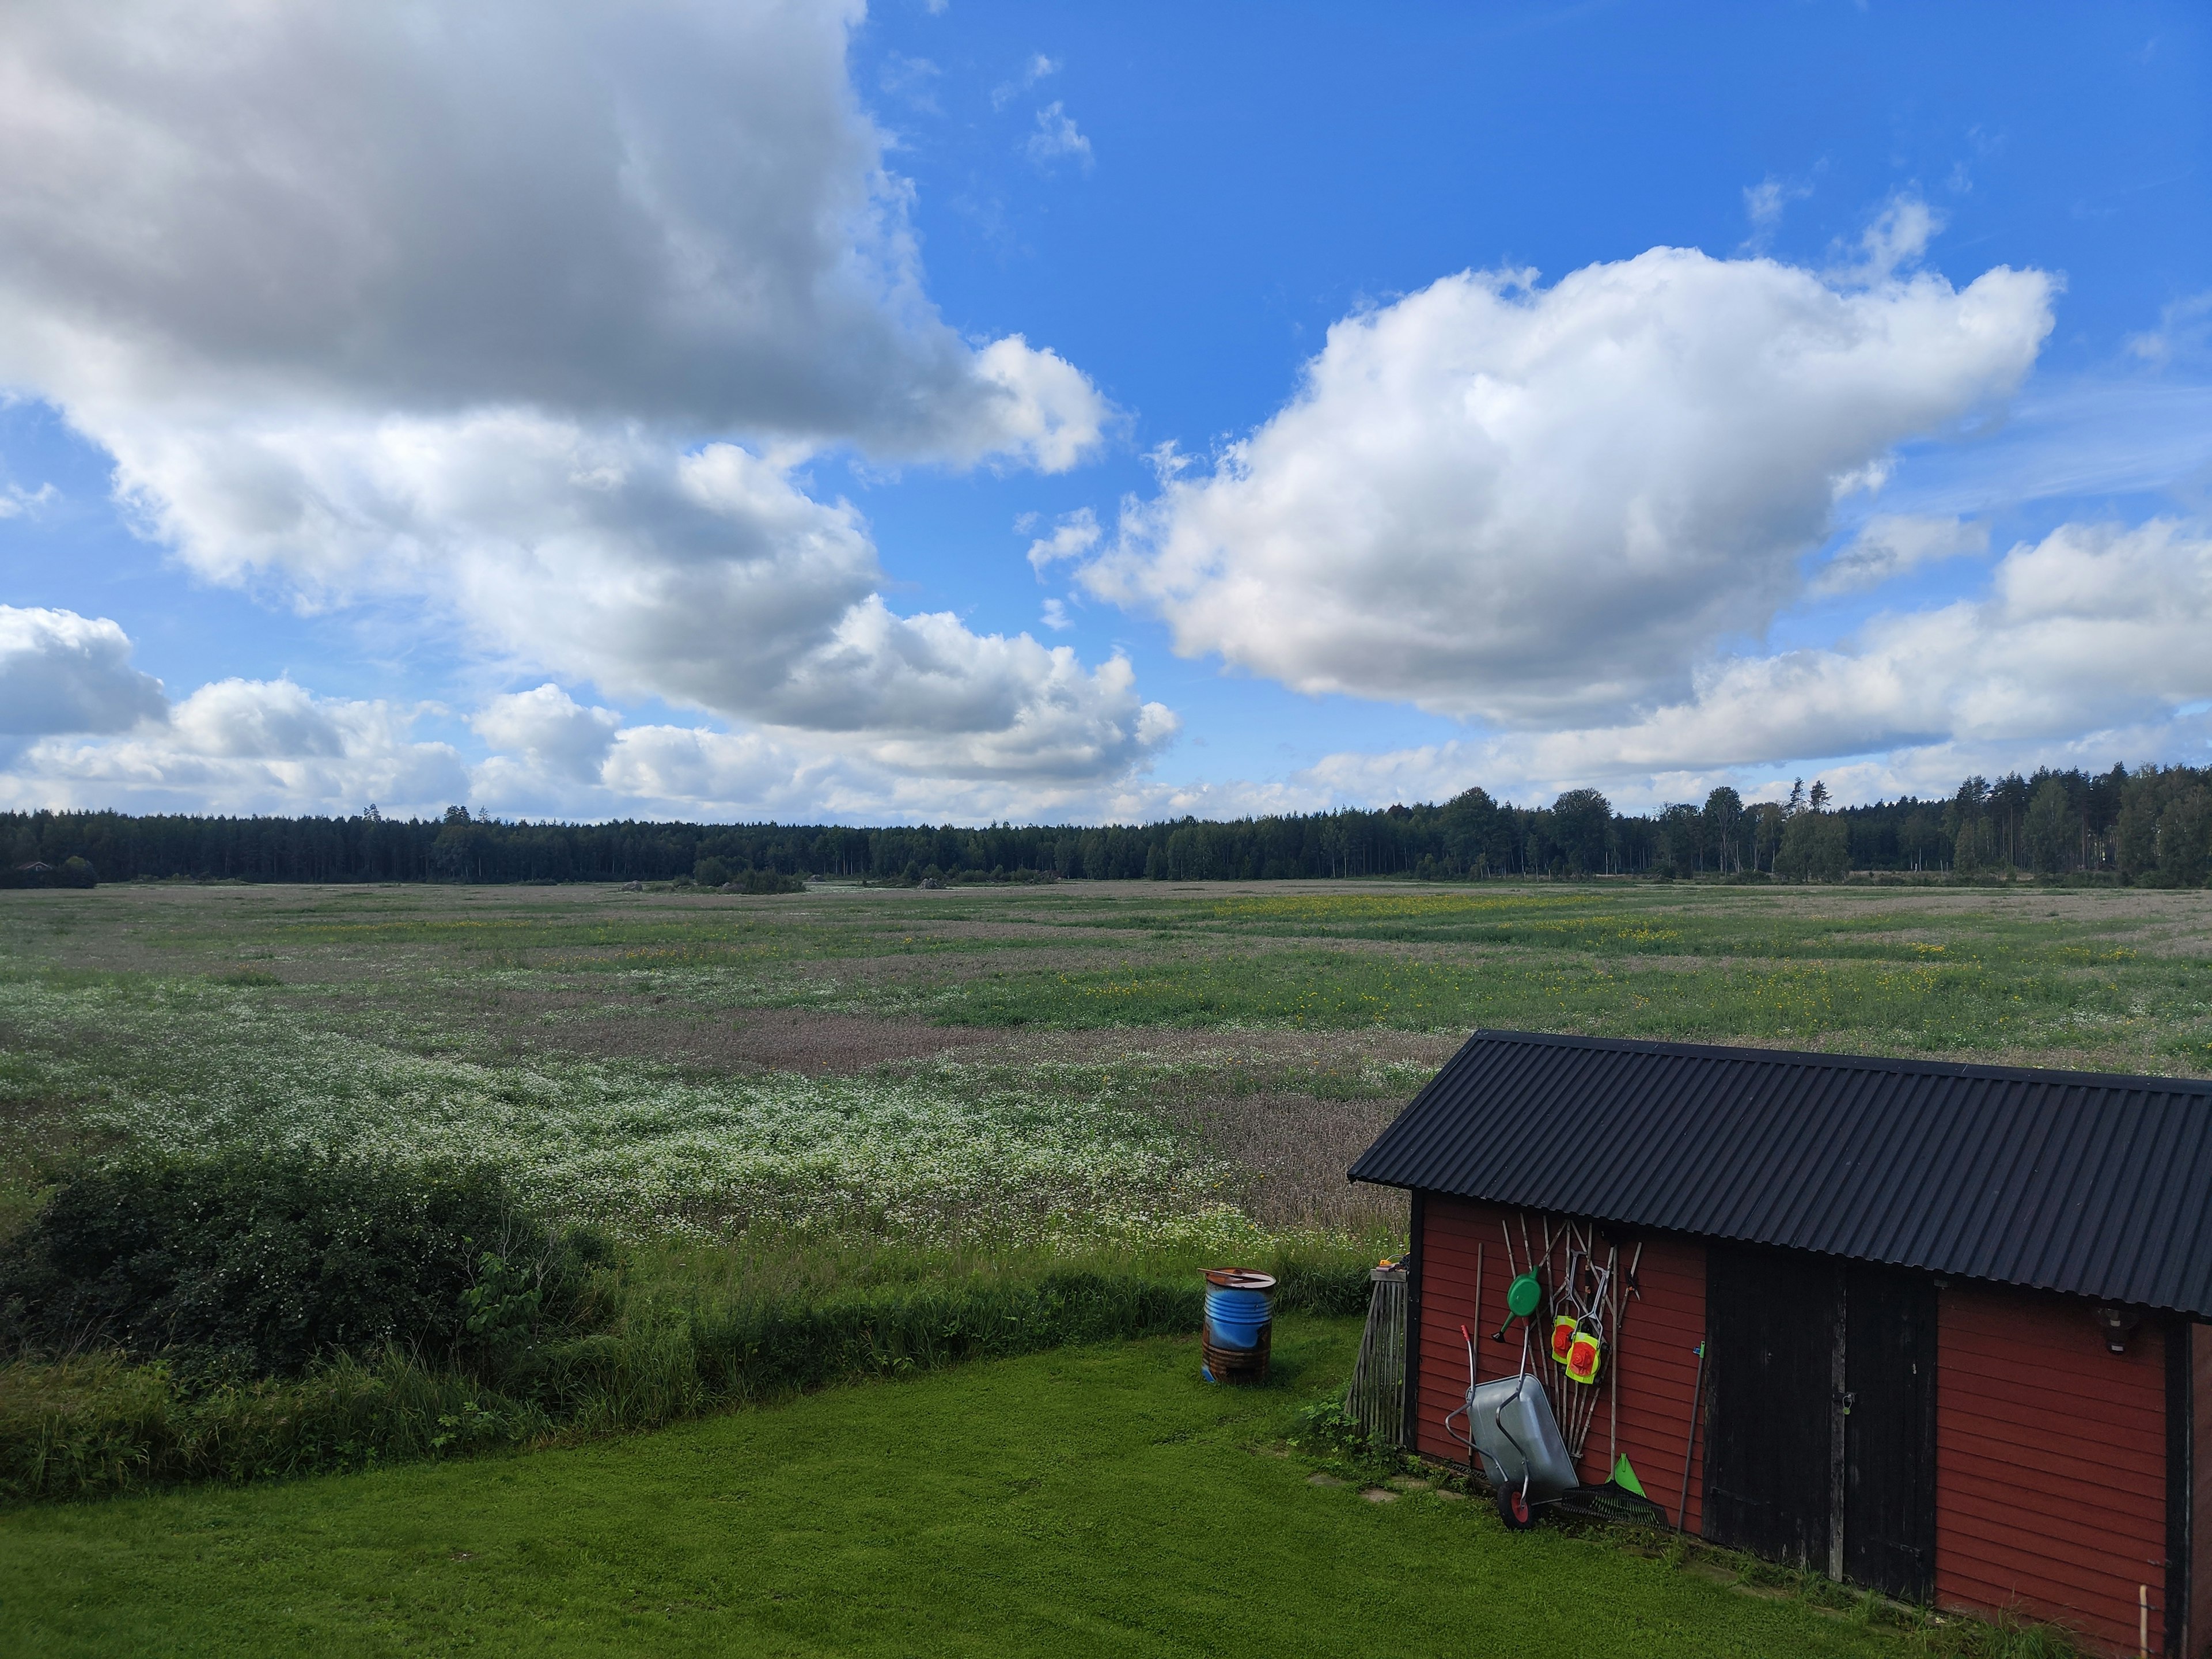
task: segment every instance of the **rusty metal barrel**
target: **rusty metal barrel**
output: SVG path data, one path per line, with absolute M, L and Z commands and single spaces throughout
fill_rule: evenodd
M 1205 1322 L 1201 1339 L 1203 1374 L 1208 1382 L 1244 1382 L 1263 1381 L 1267 1371 L 1272 1319 L 1272 1297 L 1276 1280 L 1267 1273 L 1234 1267 L 1206 1270 Z

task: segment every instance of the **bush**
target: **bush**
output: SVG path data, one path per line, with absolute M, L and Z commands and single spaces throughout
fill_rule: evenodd
M 802 877 L 784 874 L 772 870 L 750 870 L 736 879 L 735 884 L 738 890 L 749 895 L 769 895 L 805 892 L 807 884 Z
M 426 1311 L 447 1317 L 441 1338 L 363 1354 L 331 1349 L 295 1376 L 242 1376 L 238 1369 L 188 1370 L 176 1349 L 148 1364 L 112 1349 L 0 1364 L 0 1498 L 79 1498 L 199 1480 L 250 1480 L 453 1455 L 664 1425 L 706 1412 L 833 1385 L 1115 1338 L 1195 1332 L 1204 1301 L 1198 1273 L 1158 1262 L 953 1268 L 953 1274 L 858 1287 L 789 1280 L 721 1287 L 656 1277 L 650 1245 L 636 1245 L 617 1272 L 584 1275 L 580 1261 L 603 1259 L 571 1238 L 546 1268 L 479 1249 L 457 1294 Z M 1368 1304 L 1367 1257 L 1317 1243 L 1255 1264 L 1274 1272 L 1279 1313 L 1355 1314 Z M 76 1211 L 88 1206 L 91 1176 L 70 1183 Z
M 498 1388 L 393 1351 L 370 1364 L 343 1356 L 312 1367 L 305 1376 L 185 1387 L 165 1364 L 130 1364 L 114 1352 L 0 1366 L 0 1496 L 16 1498 L 90 1496 L 211 1478 L 234 1480 L 354 1468 L 407 1459 L 440 1458 L 580 1435 L 660 1426 L 722 1405 L 757 1401 L 866 1377 L 902 1376 L 978 1358 L 1019 1354 L 1065 1345 L 1194 1329 L 1201 1300 L 1195 1283 L 1076 1271 L 1024 1282 L 990 1281 L 719 1309 L 634 1309 L 617 1329 L 537 1341 L 520 1353 Z
M 395 1345 L 451 1364 L 494 1365 L 573 1302 L 593 1250 L 587 1239 L 557 1240 L 516 1208 L 497 1174 L 477 1168 L 393 1170 L 349 1158 L 293 1152 L 187 1160 L 141 1160 L 82 1169 L 64 1181 L 37 1216 L 0 1250 L 0 1352 L 32 1357 L 110 1347 L 137 1358 L 165 1358 L 186 1378 L 300 1376 L 317 1360 L 343 1354 L 373 1358 Z
M 185 1387 L 162 1364 L 132 1364 L 111 1353 L 0 1365 L 0 1498 L 16 1499 L 99 1496 L 210 1478 L 232 1481 L 368 1468 L 380 1463 L 468 1455 L 544 1438 L 554 1427 L 541 1408 L 497 1393 L 453 1372 L 430 1370 L 396 1353 L 368 1365 L 349 1358 L 329 1362 L 301 1380 L 270 1379 L 198 1389 Z
M 693 879 L 701 886 L 720 887 L 732 880 L 732 872 L 726 862 L 719 857 L 708 856 L 696 860 L 692 873 Z

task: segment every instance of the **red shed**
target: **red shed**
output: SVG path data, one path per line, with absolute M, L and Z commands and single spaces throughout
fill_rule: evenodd
M 1466 1459 L 1444 1423 L 1469 1389 L 1468 1331 L 1483 1381 L 1519 1366 L 1519 1336 L 1498 1343 L 1511 1273 L 1533 1267 L 1553 1286 L 1577 1279 L 1618 1309 L 1617 1337 L 1591 1389 L 1540 1367 L 1565 1419 L 1583 1425 L 1577 1468 L 1593 1486 L 1626 1454 L 1650 1495 L 1692 1533 L 1920 1602 L 1987 1613 L 2009 1608 L 2060 1623 L 2118 1653 L 2212 1654 L 2212 1620 L 2191 1618 L 2191 1584 L 2212 1588 L 2212 1528 L 2193 1525 L 2212 1484 L 2194 1449 L 2212 1419 L 2212 1083 L 1508 1032 L 1478 1032 L 1355 1164 L 1351 1176 L 1411 1191 L 1413 1247 L 1407 1296 L 1406 1442 L 1431 1456 Z

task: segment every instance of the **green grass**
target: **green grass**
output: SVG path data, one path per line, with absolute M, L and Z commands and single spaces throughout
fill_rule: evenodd
M 1301 1462 L 1267 1453 L 1297 1401 L 1341 1376 L 1357 1334 L 1352 1321 L 1291 1321 L 1278 1330 L 1278 1384 L 1231 1394 L 1200 1383 L 1189 1340 L 1154 1340 L 994 1363 L 903 1382 L 850 1389 L 641 1437 L 520 1457 L 15 1512 L 0 1517 L 0 1650 L 44 1655 L 369 1655 L 463 1650 L 539 1654 L 902 1655 L 993 1653 L 1637 1656 L 1886 1655 L 1911 1651 L 1906 1638 L 1786 1600 L 1754 1599 L 1596 1535 L 1548 1528 L 1509 1536 L 1480 1504 L 1420 1494 L 1370 1505 L 1352 1489 L 1313 1487 Z

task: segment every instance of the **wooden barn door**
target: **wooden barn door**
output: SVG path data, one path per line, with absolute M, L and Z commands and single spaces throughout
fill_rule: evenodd
M 1847 1578 L 1905 1601 L 1926 1604 L 1934 1595 L 1936 1529 L 1935 1450 L 1936 1362 L 1936 1296 L 1931 1279 L 1854 1262 L 1846 1275 L 1847 1382 L 1843 1566 Z
M 1834 1507 L 1834 1421 L 1840 1286 L 1836 1265 L 1825 1259 L 1778 1251 L 1715 1246 L 1708 1249 L 1707 1326 L 1711 1370 L 1704 1532 L 1713 1542 L 1818 1571 L 1828 1571 Z

